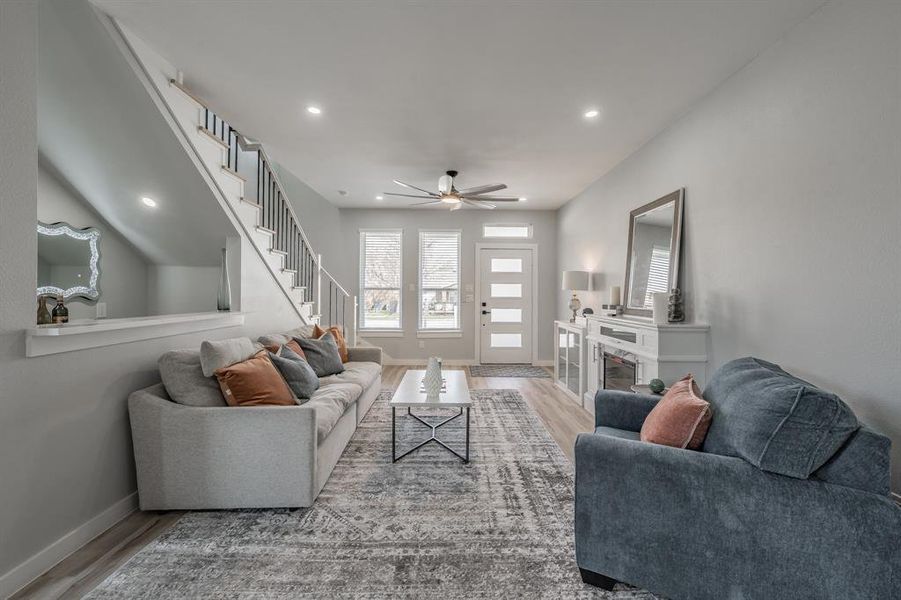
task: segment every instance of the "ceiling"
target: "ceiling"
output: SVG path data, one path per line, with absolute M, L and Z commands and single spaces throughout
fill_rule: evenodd
M 407 200 L 374 200 L 384 191 L 403 191 L 391 182 L 396 178 L 433 191 L 445 169 L 459 170 L 458 188 L 496 182 L 507 183 L 510 194 L 529 198 L 520 208 L 556 208 L 574 196 L 679 117 L 689 107 L 823 4 L 823 0 L 740 0 L 560 2 L 332 2 L 252 1 L 162 3 L 150 0 L 94 0 L 184 71 L 187 84 L 245 133 L 266 143 L 275 158 L 332 203 L 342 206 L 406 206 Z M 582 115 L 592 107 L 601 111 L 597 119 L 587 120 Z M 322 108 L 320 116 L 305 112 L 310 103 Z
M 148 260 L 155 264 L 194 266 L 218 266 L 226 236 L 237 234 L 220 205 L 88 3 L 65 0 L 42 0 L 39 13 L 38 138 L 41 157 L 60 180 L 65 182 Z M 157 202 L 156 208 L 147 208 L 140 199 L 146 195 Z

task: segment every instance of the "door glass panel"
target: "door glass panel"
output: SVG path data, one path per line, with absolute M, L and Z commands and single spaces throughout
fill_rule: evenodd
M 522 345 L 522 335 L 518 333 L 514 334 L 510 333 L 491 333 L 491 346 L 497 348 L 520 348 Z
M 522 284 L 502 283 L 491 283 L 491 297 L 496 298 L 522 298 Z
M 566 379 L 566 372 L 567 336 L 565 330 L 559 329 L 557 331 L 558 360 L 557 365 L 557 375 L 558 379 L 561 383 L 565 383 Z
M 491 272 L 496 273 L 522 273 L 522 259 L 518 258 L 491 258 Z
M 500 308 L 495 308 L 491 310 L 491 323 L 522 323 L 522 309 Z

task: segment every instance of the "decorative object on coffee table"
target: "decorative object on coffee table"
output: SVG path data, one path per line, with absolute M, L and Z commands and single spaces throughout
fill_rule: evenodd
M 656 378 L 650 381 L 648 386 L 653 393 L 658 394 L 663 393 L 665 386 L 664 382 L 660 379 Z
M 230 310 L 231 296 L 230 287 L 230 283 L 228 275 L 227 258 L 227 248 L 221 248 L 221 269 L 217 299 L 217 310 L 225 312 Z
M 423 388 L 429 398 L 436 398 L 442 390 L 443 381 L 440 362 L 437 357 L 429 357 L 426 370 L 422 380 Z
M 568 307 L 572 312 L 571 323 L 576 322 L 577 313 L 582 307 L 581 303 L 575 291 L 589 291 L 590 275 L 587 271 L 563 271 L 562 289 L 572 291 L 572 296 Z
M 668 320 L 670 323 L 683 322 L 685 318 L 682 294 L 681 290 L 678 288 L 673 288 L 670 293 L 669 299 Z

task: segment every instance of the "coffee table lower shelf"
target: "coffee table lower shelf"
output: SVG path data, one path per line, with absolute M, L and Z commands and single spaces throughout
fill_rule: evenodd
M 393 463 L 421 448 L 431 442 L 435 442 L 453 454 L 465 463 L 469 463 L 469 440 L 470 418 L 470 406 L 460 407 L 458 413 L 433 425 L 411 412 L 411 408 L 407 406 L 407 415 L 415 419 L 426 426 L 431 428 L 431 436 L 410 449 L 397 456 L 396 443 L 396 407 L 392 406 L 392 463 Z M 436 433 L 438 428 L 456 419 L 464 414 L 465 410 L 465 454 L 460 454 L 437 437 Z

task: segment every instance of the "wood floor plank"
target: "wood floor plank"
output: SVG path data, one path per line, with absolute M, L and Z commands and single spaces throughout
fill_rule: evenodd
M 180 511 L 160 512 L 136 511 L 69 556 L 14 595 L 10 600 L 47 600 L 80 598 L 96 586 L 142 548 L 172 527 L 184 512 Z M 465 369 L 470 389 L 516 389 L 536 413 L 551 435 L 572 462 L 575 438 L 579 433 L 593 430 L 593 417 L 565 393 L 554 385 L 553 379 L 497 377 L 472 377 L 467 367 L 445 367 L 445 369 Z M 382 377 L 383 387 L 387 389 L 396 388 L 407 370 L 424 368 L 420 366 L 389 365 L 384 367 Z

